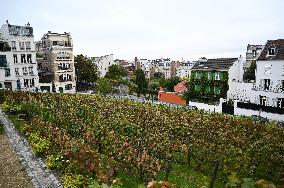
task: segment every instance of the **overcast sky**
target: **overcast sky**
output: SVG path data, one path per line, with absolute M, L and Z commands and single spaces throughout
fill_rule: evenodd
M 74 44 L 74 53 L 92 56 L 100 56 L 113 53 L 115 58 L 132 60 L 136 56 L 140 58 L 151 58 L 169 57 L 175 60 L 194 60 L 202 56 L 209 58 L 228 57 L 237 57 L 245 54 L 247 44 L 265 44 L 266 40 L 284 38 L 284 0 L 99 0 L 1 0 L 0 20 L 2 24 L 8 19 L 10 24 L 23 25 L 29 22 L 34 29 L 35 40 L 40 40 L 41 36 L 48 31 L 57 32 L 71 32 Z

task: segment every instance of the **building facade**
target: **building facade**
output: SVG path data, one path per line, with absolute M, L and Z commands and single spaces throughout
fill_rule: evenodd
M 228 93 L 228 99 L 237 100 L 243 102 L 256 104 L 261 106 L 259 108 L 266 106 L 269 106 L 281 109 L 284 109 L 284 39 L 279 39 L 277 40 L 268 40 L 263 50 L 256 61 L 256 79 L 254 83 L 242 83 L 234 82 L 230 85 L 230 89 Z
M 264 46 L 262 45 L 254 45 L 248 44 L 247 46 L 246 57 L 246 61 L 244 65 L 244 69 L 248 69 L 252 63 L 256 63 L 256 61 L 260 55 Z
M 55 33 L 48 31 L 42 38 L 42 49 L 43 57 L 38 59 L 41 90 L 47 90 L 58 93 L 76 93 L 76 79 L 74 61 L 73 48 L 73 44 L 71 34 L 66 32 L 61 34 L 59 33 Z M 51 84 L 52 88 L 47 89 Z
M 11 25 L 7 20 L 7 23 L 2 25 L 1 29 L 0 40 L 0 89 L 6 89 L 15 91 L 18 90 L 33 91 L 37 91 L 39 86 L 39 79 L 38 75 L 36 57 L 34 41 L 33 29 L 28 22 L 25 26 Z
M 241 56 L 240 58 L 229 58 L 209 59 L 205 61 L 200 61 L 195 64 L 191 70 L 192 71 L 191 75 L 189 92 L 190 92 L 189 96 L 189 100 L 194 99 L 206 102 L 207 101 L 219 101 L 220 98 L 226 98 L 229 87 L 228 85 L 232 82 L 232 80 L 238 81 L 242 81 L 243 71 L 243 66 L 244 60 Z
M 92 62 L 97 65 L 98 69 L 100 73 L 100 77 L 104 77 L 108 71 L 110 66 L 114 65 L 115 64 L 116 64 L 113 58 L 113 54 L 109 54 L 111 55 L 107 55 L 99 57 L 91 57 Z
M 187 61 L 189 62 L 183 62 L 179 64 L 180 65 L 176 67 L 176 73 L 175 75 L 180 78 L 183 79 L 190 79 L 191 73 L 191 69 L 194 65 L 194 62 Z

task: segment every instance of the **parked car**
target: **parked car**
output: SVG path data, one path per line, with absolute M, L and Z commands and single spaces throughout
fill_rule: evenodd
M 188 106 L 187 108 L 191 110 L 196 110 L 199 109 L 195 106 Z
M 268 119 L 258 115 L 253 115 L 251 116 L 253 120 L 264 122 L 267 122 L 268 120 Z

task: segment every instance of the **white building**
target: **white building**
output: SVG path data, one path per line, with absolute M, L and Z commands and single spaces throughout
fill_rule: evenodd
M 170 59 L 171 58 L 165 58 L 167 59 L 162 58 L 161 59 L 157 59 L 152 61 L 153 63 L 156 67 L 155 73 L 156 72 L 160 72 L 164 74 L 165 78 L 166 79 L 167 79 L 171 78 L 172 74 L 172 63 Z
M 184 62 L 180 63 L 180 65 L 176 67 L 176 76 L 181 78 L 182 79 L 189 79 L 191 75 L 191 69 L 194 65 L 196 63 L 192 62 L 188 61 L 189 62 Z
M 76 93 L 76 79 L 74 61 L 73 48 L 73 44 L 71 34 L 66 32 L 61 34 L 48 31 L 42 38 L 42 44 L 43 58 L 38 60 L 39 62 L 41 89 L 47 90 L 59 93 Z M 45 89 L 51 85 L 53 88 Z
M 113 58 L 113 54 L 109 54 L 111 55 L 107 55 L 99 57 L 92 57 L 91 59 L 94 64 L 96 64 L 100 73 L 100 77 L 104 77 L 108 71 L 110 66 L 111 66 L 115 64 L 115 62 Z
M 244 64 L 244 68 L 246 69 L 250 67 L 251 64 L 256 62 L 256 61 L 260 55 L 264 46 L 262 45 L 254 45 L 248 44 L 247 48 L 246 57 L 246 63 Z
M 266 109 L 271 112 L 277 112 L 284 111 L 284 39 L 280 39 L 276 40 L 268 40 L 263 50 L 260 55 L 256 61 L 256 78 L 255 83 L 248 83 L 233 81 L 229 86 L 228 99 L 237 100 L 243 103 L 253 104 L 254 108 L 262 109 L 263 112 Z M 266 112 L 266 117 L 270 119 L 273 117 Z M 271 108 L 273 106 L 274 110 Z M 272 116 L 275 117 L 275 115 Z M 284 118 L 281 119 L 284 120 Z
M 7 20 L 7 23 L 2 25 L 1 29 L 0 40 L 0 88 L 3 88 L 13 90 L 17 90 L 36 91 L 38 88 L 38 83 L 39 83 L 37 67 L 35 48 L 34 42 L 33 29 L 29 23 L 25 26 L 11 25 Z

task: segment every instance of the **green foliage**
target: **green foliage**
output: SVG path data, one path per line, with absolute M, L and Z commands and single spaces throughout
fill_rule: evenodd
M 54 154 L 48 155 L 46 161 L 47 167 L 51 169 L 59 170 L 63 170 L 63 168 L 64 164 L 63 166 L 64 159 L 63 155 L 60 153 L 56 153 Z
M 106 96 L 106 95 L 111 93 L 112 89 L 112 84 L 111 80 L 110 80 L 106 78 L 101 78 L 97 81 L 96 85 L 97 84 L 96 90 L 98 90 L 96 91 L 102 95 Z
M 128 73 L 126 69 L 123 66 L 119 65 L 111 65 L 108 70 L 108 71 L 105 76 L 105 78 L 106 78 L 119 81 L 124 77 L 127 77 Z
M 221 98 L 226 98 L 227 92 L 229 87 L 228 84 L 228 73 L 226 72 L 221 72 L 221 79 L 219 80 L 215 80 L 213 75 L 217 72 L 214 71 L 210 73 L 210 79 L 207 71 L 193 71 L 191 75 L 190 81 L 187 87 L 189 91 L 183 95 L 183 98 L 188 101 L 195 101 L 209 103 L 215 102 L 219 100 Z M 196 91 L 196 84 L 200 87 L 200 91 Z M 214 90 L 218 88 L 220 89 L 218 93 Z M 198 76 L 195 75 L 198 74 Z
M 75 67 L 77 79 L 77 88 L 82 89 L 86 86 L 87 88 L 91 86 L 98 80 L 99 76 L 99 74 L 97 66 L 89 59 L 81 54 L 82 55 L 79 55 L 75 56 Z
M 66 174 L 66 176 L 65 174 L 63 178 L 64 186 L 64 187 L 69 188 L 74 188 L 83 187 L 85 180 L 83 175 L 79 174 Z
M 192 178 L 192 183 L 201 187 L 208 184 L 208 179 L 216 160 L 221 160 L 221 166 L 217 173 L 218 187 L 222 187 L 221 182 L 229 182 L 228 177 L 234 173 L 239 177 L 240 185 L 246 183 L 249 187 L 251 182 L 242 178 L 250 178 L 254 181 L 260 179 L 266 179 L 277 183 L 284 168 L 282 161 L 284 161 L 283 145 L 284 141 L 284 128 L 275 126 L 268 123 L 255 122 L 249 118 L 227 116 L 223 114 L 209 114 L 205 112 L 171 108 L 164 106 L 153 106 L 149 104 L 134 103 L 127 100 L 120 100 L 97 96 L 45 94 L 37 93 L 19 92 L 15 93 L 7 93 L 5 100 L 7 107 L 32 103 L 36 106 L 37 114 L 25 125 L 25 131 L 33 148 L 36 148 L 37 152 L 49 158 L 49 162 L 55 166 L 58 161 L 57 156 L 62 155 L 63 174 L 69 174 L 70 179 L 67 175 L 66 185 L 74 185 L 85 186 L 89 184 L 88 178 L 93 178 L 97 182 L 111 185 L 114 180 L 120 178 L 123 186 L 129 183 L 128 178 L 123 179 L 120 173 L 128 174 L 138 182 L 148 182 L 152 180 L 163 180 L 165 169 L 170 158 L 174 163 L 169 178 L 170 182 L 185 188 L 188 184 L 188 173 Z
M 137 85 L 136 90 L 137 95 L 140 96 L 142 94 L 144 94 L 145 95 L 147 91 L 148 84 L 145 77 L 144 71 L 140 69 L 138 69 L 137 71 L 136 69 L 135 76 L 136 74 L 135 84 Z
M 174 90 L 174 86 L 178 84 L 180 82 L 180 78 L 176 76 L 174 76 L 169 79 L 165 81 L 164 88 L 166 91 L 170 91 L 173 92 Z
M 51 143 L 47 140 L 43 138 L 42 138 L 37 134 L 31 133 L 28 138 L 28 139 L 32 146 L 32 148 L 36 155 L 39 156 L 43 154 L 48 151 L 48 150 L 51 146 Z
M 155 80 L 156 79 L 165 79 L 165 77 L 163 73 L 159 72 L 155 72 L 153 76 Z
M 244 73 L 244 80 L 246 81 L 255 80 L 255 74 L 256 66 L 256 62 L 252 62 L 250 66 Z
M 150 82 L 148 86 L 148 94 L 150 94 L 152 100 L 154 100 L 158 95 L 159 90 L 160 86 L 161 85 L 157 82 Z

